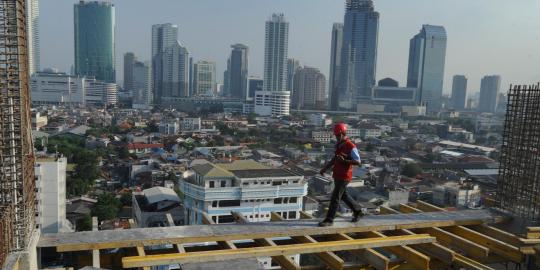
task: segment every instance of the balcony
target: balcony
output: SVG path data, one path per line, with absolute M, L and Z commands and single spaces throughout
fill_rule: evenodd
M 183 181 L 180 181 L 180 190 L 187 196 L 199 200 L 207 201 L 222 200 L 233 200 L 231 199 L 241 200 L 282 197 L 301 197 L 307 195 L 307 183 L 296 185 L 273 186 L 261 187 L 242 187 L 210 188 L 206 188 Z

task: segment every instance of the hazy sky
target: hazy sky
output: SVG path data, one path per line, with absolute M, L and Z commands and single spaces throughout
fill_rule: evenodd
M 451 77 L 456 74 L 465 74 L 469 79 L 469 91 L 478 91 L 482 75 L 499 73 L 503 79 L 502 90 L 507 90 L 509 83 L 532 83 L 540 81 L 540 1 L 536 0 L 375 0 L 375 8 L 380 14 L 377 78 L 391 77 L 397 79 L 401 85 L 406 84 L 409 39 L 418 32 L 422 24 L 442 25 L 447 29 L 448 39 L 444 88 L 446 93 L 451 90 Z M 232 43 L 243 43 L 249 46 L 249 75 L 262 75 L 264 56 L 264 23 L 273 12 L 283 12 L 290 23 L 289 46 L 289 57 L 299 59 L 302 64 L 320 68 L 324 74 L 328 75 L 331 31 L 333 22 L 343 22 L 345 0 L 112 0 L 116 7 L 117 42 L 116 47 L 118 81 L 122 81 L 123 57 L 124 52 L 133 51 L 140 60 L 150 60 L 151 24 L 171 22 L 179 25 L 179 41 L 188 47 L 195 60 L 211 60 L 217 63 L 218 80 L 222 81 L 222 75 Z M 79 1 L 65 0 L 40 0 L 40 16 L 41 59 L 42 67 L 55 67 L 67 72 L 73 62 L 73 4 Z

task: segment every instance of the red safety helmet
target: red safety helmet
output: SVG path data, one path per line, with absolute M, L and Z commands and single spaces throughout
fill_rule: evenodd
M 346 124 L 342 123 L 337 123 L 334 127 L 333 132 L 335 136 L 337 136 L 341 134 L 346 134 L 347 128 Z

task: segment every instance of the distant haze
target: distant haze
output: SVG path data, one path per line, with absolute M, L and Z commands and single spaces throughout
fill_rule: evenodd
M 498 74 L 502 76 L 502 90 L 506 92 L 509 84 L 540 82 L 540 20 L 538 16 L 540 0 L 375 0 L 375 9 L 381 14 L 378 51 L 377 80 L 387 77 L 395 78 L 403 86 L 406 82 L 409 39 L 419 31 L 422 24 L 442 25 L 447 29 L 448 37 L 444 89 L 445 93 L 450 92 L 453 74 L 465 74 L 469 79 L 469 93 L 478 91 L 481 77 L 488 74 Z M 179 41 L 188 47 L 195 60 L 211 60 L 217 63 L 218 81 L 222 81 L 222 77 L 231 44 L 242 43 L 250 46 L 250 75 L 262 76 L 264 43 L 264 23 L 273 12 L 282 12 L 290 23 L 289 57 L 300 60 L 301 64 L 319 68 L 327 77 L 329 68 L 330 42 L 332 23 L 343 22 L 344 0 L 118 0 L 112 1 L 116 7 L 117 40 L 116 53 L 117 80 L 122 81 L 123 53 L 133 51 L 140 60 L 150 60 L 150 46 L 151 24 L 171 22 L 179 25 Z M 73 62 L 73 4 L 79 1 L 59 0 L 40 0 L 41 67 L 53 67 L 68 72 Z

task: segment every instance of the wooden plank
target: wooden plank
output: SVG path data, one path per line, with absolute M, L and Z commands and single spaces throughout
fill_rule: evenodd
M 237 248 L 232 241 L 217 241 L 218 245 L 223 248 L 226 249 L 235 249 Z M 215 224 L 215 223 L 209 216 L 206 212 L 203 212 L 201 213 L 202 217 L 202 223 L 208 225 Z
M 171 214 L 169 213 L 167 213 L 166 216 L 167 222 L 169 227 L 175 227 L 174 221 Z M 185 249 L 182 244 L 177 244 L 179 243 L 175 244 L 174 245 L 175 249 L 180 253 L 184 253 L 186 252 Z
M 429 269 L 430 262 L 430 258 L 427 256 L 407 246 L 392 246 L 386 247 L 384 249 L 407 261 L 408 263 L 413 265 L 419 269 Z M 371 232 L 359 233 L 368 237 L 379 237 L 384 239 L 390 237 L 378 232 L 375 231 Z M 413 235 L 407 235 L 410 236 L 415 236 Z
M 477 259 L 481 259 L 486 258 L 489 254 L 489 248 L 483 246 L 462 237 L 446 231 L 439 228 L 423 228 L 419 229 L 414 229 L 413 232 L 418 233 L 426 233 L 431 235 L 437 238 L 437 241 L 453 249 L 464 251 L 467 255 Z
M 136 248 L 138 256 L 146 256 L 145 250 L 143 246 L 137 246 Z M 130 226 L 130 228 L 137 228 L 137 225 L 133 219 L 129 219 L 128 222 Z M 150 267 L 143 267 L 143 270 L 150 270 Z
M 335 270 L 339 270 L 343 269 L 344 264 L 344 260 L 342 259 L 333 252 L 321 252 L 316 254 L 330 269 Z M 292 238 L 295 242 L 300 243 L 316 243 L 317 241 L 310 236 L 294 236 L 290 238 Z M 274 212 L 271 212 L 271 221 L 284 221 L 283 217 Z
M 442 228 L 456 235 L 460 236 L 469 240 L 475 243 L 479 244 L 488 248 L 494 253 L 508 259 L 512 260 L 513 262 L 520 263 L 524 261 L 525 257 L 518 247 L 513 246 L 510 244 L 473 230 L 464 226 L 451 226 L 449 227 Z M 441 208 L 422 201 L 418 201 L 417 205 L 419 209 L 424 209 L 431 211 L 448 212 L 443 208 Z M 492 233 L 494 233 L 501 230 L 493 228 L 489 229 L 487 225 L 485 225 L 485 231 L 489 230 Z M 503 235 L 499 232 L 498 232 L 499 237 Z
M 273 260 L 277 262 L 281 267 L 287 270 L 299 270 L 301 269 L 300 265 L 293 260 L 289 257 L 284 255 L 278 255 L 274 256 L 270 256 Z M 278 247 L 271 239 L 267 238 L 260 238 L 258 239 L 254 239 L 255 242 L 262 246 L 271 247 Z M 240 213 L 235 212 L 231 212 L 236 222 L 240 224 L 246 224 L 250 222 Z
M 456 254 L 456 256 L 455 265 L 463 268 L 467 270 L 496 270 L 492 268 L 478 262 L 459 254 Z
M 484 224 L 480 224 L 482 225 L 474 225 L 466 226 L 478 232 L 488 236 L 492 237 L 501 241 L 517 247 L 521 247 L 523 245 L 519 237 L 513 234 L 504 231 L 495 227 L 486 225 Z
M 427 243 L 432 243 L 436 239 L 428 235 L 423 234 L 421 235 L 398 236 L 370 238 L 349 240 L 311 243 L 260 247 L 211 251 L 169 254 L 141 256 L 125 257 L 122 260 L 124 268 L 163 265 L 179 263 L 223 261 L 225 259 L 235 259 L 252 258 L 270 256 L 284 256 L 298 254 L 315 253 L 327 251 L 354 250 L 359 249 L 381 247 L 386 247 Z
M 100 253 L 99 249 L 95 249 L 93 250 L 92 251 L 92 266 L 95 268 L 100 268 Z M 99 231 L 98 218 L 94 216 L 93 218 L 92 216 L 92 231 Z
M 465 211 L 409 214 L 383 215 L 371 215 L 365 216 L 356 223 L 352 223 L 347 219 L 336 219 L 333 226 L 321 228 L 317 226 L 318 220 L 291 220 L 280 222 L 261 222 L 254 225 L 247 224 L 242 226 L 225 224 L 169 227 L 103 231 L 50 234 L 45 234 L 41 236 L 37 247 L 56 247 L 59 252 L 130 247 L 182 243 L 193 243 L 260 238 L 270 238 L 306 235 L 314 235 L 348 233 L 379 230 L 383 231 L 388 230 L 418 228 L 438 226 L 467 225 L 481 224 L 499 219 L 500 213 L 483 210 L 464 210 Z

